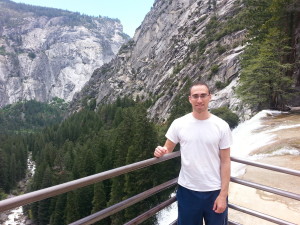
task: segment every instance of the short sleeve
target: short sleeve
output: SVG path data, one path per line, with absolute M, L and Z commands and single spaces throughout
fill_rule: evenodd
M 225 149 L 230 148 L 230 145 L 231 147 L 233 141 L 232 137 L 232 133 L 230 128 L 228 124 L 226 123 L 225 127 L 224 125 L 222 131 L 222 136 L 219 144 L 219 148 L 221 149 Z
M 174 143 L 177 144 L 179 142 L 178 129 L 177 130 L 178 125 L 178 121 L 177 119 L 173 121 L 167 132 L 165 136 L 167 136 L 165 137 Z

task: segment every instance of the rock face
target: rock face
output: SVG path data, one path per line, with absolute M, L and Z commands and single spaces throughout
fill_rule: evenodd
M 237 82 L 240 67 L 238 58 L 243 51 L 243 43 L 246 31 L 242 29 L 233 30 L 227 33 L 222 33 L 220 29 L 228 27 L 230 18 L 235 19 L 241 7 L 239 1 L 231 0 L 170 0 L 166 1 L 156 0 L 151 10 L 146 16 L 142 24 L 136 31 L 133 40 L 121 49 L 117 57 L 110 63 L 95 71 L 91 79 L 81 93 L 74 97 L 73 110 L 79 110 L 81 106 L 77 103 L 82 99 L 87 97 L 96 99 L 98 103 L 113 101 L 118 96 L 130 95 L 144 99 L 152 99 L 154 103 L 149 110 L 150 117 L 155 120 L 162 121 L 168 117 L 172 103 L 176 96 L 188 82 L 199 80 L 207 82 L 214 94 L 211 107 L 228 106 L 232 109 L 237 109 L 240 114 L 247 114 L 247 109 L 240 107 L 240 101 L 233 96 L 233 89 Z
M 39 101 L 48 102 L 54 97 L 58 97 L 70 102 L 75 93 L 81 90 L 84 85 L 90 78 L 95 69 L 110 61 L 117 53 L 122 44 L 128 41 L 129 36 L 123 33 L 123 28 L 119 20 L 99 17 L 90 17 L 66 11 L 14 3 L 8 0 L 0 0 L 0 107 L 9 104 L 22 100 L 34 99 Z

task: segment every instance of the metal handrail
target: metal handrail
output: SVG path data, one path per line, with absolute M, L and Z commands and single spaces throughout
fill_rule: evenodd
M 229 220 L 228 223 L 228 225 L 242 225 L 242 224 L 232 221 Z M 177 225 L 177 220 L 174 221 L 170 224 L 168 225 Z
M 173 203 L 176 202 L 176 196 L 173 197 L 156 206 L 135 218 L 123 225 L 132 225 L 139 224 L 146 220 L 157 213 L 158 212 L 163 209 L 167 207 Z
M 286 191 L 280 189 L 267 186 L 252 182 L 244 180 L 237 178 L 231 177 L 230 180 L 232 182 L 240 184 L 251 187 L 257 189 L 265 191 L 282 196 L 286 197 L 300 201 L 300 194 L 298 194 Z
M 232 204 L 230 204 L 229 202 L 228 207 L 233 209 L 236 210 L 240 211 L 253 216 L 258 217 L 265 220 L 272 222 L 276 224 L 283 225 L 298 225 L 284 220 L 267 215 L 256 211 L 239 206 Z
M 72 223 L 69 225 L 88 225 L 96 222 L 107 217 L 116 213 L 148 197 L 159 192 L 160 191 L 175 185 L 176 183 L 177 185 L 177 178 L 176 178 L 157 186 L 139 194 L 125 200 L 109 207 L 102 210 L 98 212 L 86 217 Z
M 180 156 L 180 151 L 168 154 L 167 154 L 159 158 L 153 158 L 142 161 L 107 171 L 79 179 L 29 193 L 19 196 L 0 201 L 0 212 L 41 200 L 51 197 L 92 184 L 143 168 L 152 165 Z M 72 225 L 79 224 L 92 224 L 89 222 L 99 220 L 113 214 L 154 194 L 161 190 L 168 188 L 176 184 L 176 178 L 130 198 L 80 220 L 72 223 Z M 238 178 L 231 177 L 231 181 L 237 183 L 276 194 L 294 199 L 300 201 L 300 195 L 275 188 L 262 185 L 248 181 L 242 180 Z M 286 168 L 259 163 L 235 157 L 231 157 L 232 161 L 258 167 L 300 177 L 300 171 L 288 169 Z M 228 205 L 231 208 L 275 223 L 285 225 L 292 225 L 292 223 L 267 215 L 255 211 L 231 204 Z M 138 224 L 145 220 L 166 206 L 176 201 L 175 196 L 130 221 L 125 225 Z M 238 224 L 238 223 L 230 221 L 229 224 Z M 172 224 L 176 222 L 175 220 Z
M 283 196 L 298 200 L 300 201 L 300 195 L 293 193 L 285 191 L 279 189 L 266 186 L 252 182 L 232 177 L 231 176 L 231 181 L 237 183 L 247 186 L 262 190 Z M 119 203 L 110 207 L 111 209 L 108 208 L 99 212 L 84 218 L 73 223 L 70 225 L 91 224 L 86 222 L 89 221 L 95 222 L 119 211 L 112 211 L 114 207 L 118 207 Z M 245 161 L 249 164 L 255 166 L 280 172 L 298 176 L 300 174 L 297 170 L 292 170 L 280 167 L 273 166 L 240 159 L 234 158 L 233 161 Z M 256 215 L 256 216 L 275 223 L 283 225 L 295 225 L 295 224 L 270 216 L 251 210 L 245 210 L 241 211 L 251 215 Z M 124 225 L 138 224 L 142 222 L 148 218 L 152 216 L 157 212 L 156 208 L 152 208 L 152 209 L 139 216 L 128 222 Z M 229 204 L 229 207 L 235 209 L 241 209 L 241 207 L 233 205 L 234 204 Z M 237 223 L 229 220 L 229 224 L 236 225 L 240 225 Z M 177 220 L 174 220 L 170 225 L 176 224 Z M 101 216 L 105 210 L 106 214 L 105 216 Z M 96 218 L 96 214 L 99 214 L 97 220 Z M 173 197 L 171 201 L 173 202 L 175 197 Z M 165 202 L 161 204 L 166 204 Z M 159 205 L 157 208 L 161 207 Z
M 272 193 L 300 201 L 300 195 L 298 194 L 285 191 L 276 188 L 270 187 L 252 182 L 233 177 L 230 178 L 231 181 L 236 183 L 254 188 Z M 252 161 L 235 157 L 231 157 L 232 161 L 261 168 L 283 173 L 300 177 L 300 171 L 296 170 L 289 169 L 277 166 L 269 165 Z M 231 208 L 256 217 L 281 225 L 296 225 L 296 224 L 267 215 L 256 211 L 232 204 L 229 203 L 228 205 L 230 209 Z
M 234 221 L 230 221 L 229 219 L 228 224 L 229 225 L 243 225 Z
M 0 212 L 1 212 L 31 203 L 62 194 L 67 192 L 73 190 L 83 187 L 108 179 L 139 169 L 152 165 L 174 158 L 180 156 L 180 151 L 171 153 L 159 158 L 152 158 L 142 161 L 103 172 L 96 174 L 65 183 L 57 185 L 47 188 L 25 194 L 11 198 L 0 201 Z
M 232 221 L 229 220 L 228 223 L 228 225 L 242 225 L 242 224 Z M 177 225 L 177 220 L 174 221 L 170 224 L 168 225 Z
M 269 165 L 252 161 L 250 160 L 243 159 L 236 157 L 231 157 L 231 161 L 237 162 L 240 163 L 249 165 L 266 169 L 274 171 L 279 172 L 296 176 L 299 176 L 300 178 L 300 171 L 286 168 L 281 167 L 277 166 Z

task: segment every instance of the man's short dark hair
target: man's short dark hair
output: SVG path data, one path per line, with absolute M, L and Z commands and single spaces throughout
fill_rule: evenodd
M 200 81 L 196 81 L 198 82 L 195 82 L 191 85 L 189 90 L 190 92 L 189 93 L 191 94 L 191 89 L 195 86 L 206 86 L 208 90 L 208 94 L 210 94 L 210 89 L 208 85 L 204 82 Z

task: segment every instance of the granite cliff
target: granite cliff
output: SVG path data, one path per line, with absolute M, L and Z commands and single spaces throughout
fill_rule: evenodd
M 115 100 L 119 96 L 132 96 L 143 100 L 147 99 L 153 102 L 149 109 L 149 117 L 157 121 L 163 121 L 168 118 L 175 98 L 188 83 L 198 80 L 206 81 L 214 93 L 210 107 L 215 108 L 226 106 L 240 115 L 241 119 L 248 119 L 252 111 L 236 97 L 234 90 L 238 83 L 241 68 L 240 57 L 247 43 L 247 31 L 242 23 L 243 17 L 242 10 L 245 6 L 242 1 L 236 0 L 156 0 L 151 10 L 146 16 L 141 26 L 137 29 L 133 39 L 121 48 L 117 56 L 109 63 L 94 71 L 90 80 L 80 93 L 74 96 L 72 111 L 80 110 L 83 102 L 87 103 L 93 99 L 98 104 Z M 300 22 L 295 18 L 295 33 L 293 37 L 295 58 L 299 57 L 299 42 L 297 38 L 300 28 Z M 299 66 L 294 71 L 293 77 L 295 86 L 300 86 Z
M 155 103 L 150 107 L 149 112 L 150 117 L 156 120 L 162 121 L 168 117 L 173 100 L 188 81 L 201 80 L 205 81 L 212 87 L 215 94 L 213 98 L 212 107 L 229 106 L 235 109 L 239 104 L 239 100 L 235 98 L 232 87 L 236 84 L 240 68 L 239 56 L 242 52 L 246 31 L 240 27 L 236 27 L 227 33 L 220 33 L 230 22 L 237 21 L 237 15 L 241 5 L 234 0 L 218 1 L 180 0 L 166 1 L 156 0 L 151 10 L 146 16 L 141 26 L 137 29 L 133 39 L 125 45 L 111 62 L 96 70 L 84 89 L 74 98 L 73 109 L 78 110 L 82 107 L 78 103 L 80 99 L 85 98 L 90 99 L 95 98 L 98 103 L 112 101 L 118 96 L 130 95 L 144 99 L 153 99 Z M 216 88 L 216 84 L 225 85 L 225 89 Z
M 91 17 L 67 11 L 49 8 L 39 7 L 22 4 L 18 4 L 8 0 L 0 0 L 0 107 L 19 101 L 33 99 L 44 102 L 50 102 L 53 97 L 58 97 L 67 101 L 70 101 L 75 93 L 81 90 L 84 85 L 90 78 L 95 69 L 110 61 L 117 53 L 119 49 L 130 37 L 123 33 L 123 28 L 119 20 L 102 17 Z

